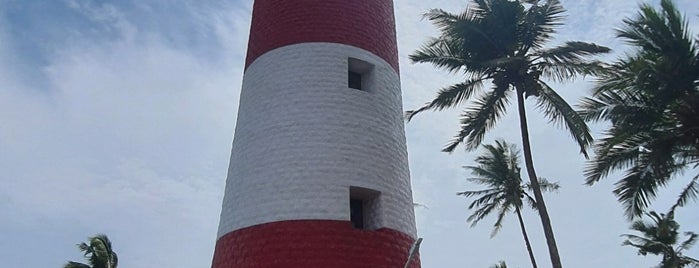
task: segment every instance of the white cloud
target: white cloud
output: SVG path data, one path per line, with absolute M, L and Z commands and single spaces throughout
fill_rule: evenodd
M 22 83 L 4 64 L 0 64 L 0 148 L 1 181 L 0 196 L 0 218 L 11 220 L 0 222 L 0 232 L 30 228 L 34 232 L 25 234 L 27 239 L 38 239 L 47 232 L 62 232 L 73 236 L 51 241 L 45 245 L 65 244 L 43 258 L 29 260 L 29 266 L 59 266 L 69 258 L 81 259 L 72 245 L 97 232 L 106 232 L 114 241 L 125 267 L 198 267 L 211 261 L 235 117 L 243 59 L 214 63 L 171 45 L 156 32 L 141 32 L 112 6 L 95 7 L 73 1 L 74 6 L 87 14 L 97 22 L 115 25 L 119 38 L 99 41 L 75 39 L 52 54 L 43 70 L 48 88 L 33 88 Z M 209 22 L 219 30 L 215 36 L 230 49 L 244 47 L 245 23 L 222 25 L 221 18 L 239 11 L 223 9 L 214 14 Z M 30 251 L 0 243 L 3 252 L 0 257 L 12 266 L 26 266 Z M 0 59 L 14 52 L 0 47 Z M 236 51 L 225 50 L 222 54 L 237 55 Z

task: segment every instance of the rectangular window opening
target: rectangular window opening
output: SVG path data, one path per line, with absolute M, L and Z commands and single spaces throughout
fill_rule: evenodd
M 364 201 L 360 199 L 356 198 L 351 198 L 350 201 L 350 220 L 353 228 L 360 229 L 364 229 Z
M 369 230 L 373 230 L 378 229 L 381 220 L 379 200 L 380 192 L 366 188 L 356 187 L 350 187 L 349 209 L 350 215 L 349 215 L 351 226 L 356 229 Z
M 363 90 L 362 85 L 362 74 L 355 72 L 351 71 L 348 71 L 348 84 L 349 88 L 357 89 L 359 90 Z
M 348 87 L 354 89 L 365 91 L 370 91 L 371 83 L 371 72 L 375 66 L 365 61 L 354 58 L 348 58 Z

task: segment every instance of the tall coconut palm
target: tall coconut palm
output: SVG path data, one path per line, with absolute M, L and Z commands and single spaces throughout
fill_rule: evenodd
M 523 184 L 520 173 L 520 159 L 516 147 L 504 141 L 497 140 L 494 145 L 484 145 L 486 152 L 475 159 L 477 166 L 467 166 L 474 176 L 468 180 L 475 183 L 484 185 L 488 188 L 484 190 L 459 192 L 458 195 L 476 198 L 467 208 L 476 210 L 467 219 L 473 226 L 493 212 L 497 212 L 497 217 L 491 237 L 495 235 L 502 227 L 502 222 L 506 214 L 514 211 L 518 218 L 521 230 L 533 268 L 537 267 L 533 251 L 526 230 L 521 213 L 524 198 L 536 210 L 535 201 L 525 190 L 531 190 L 531 184 Z M 548 182 L 540 177 L 539 182 L 542 191 L 549 191 L 559 189 L 558 184 Z
M 490 0 L 475 0 L 463 13 L 454 14 L 438 9 L 429 11 L 425 16 L 439 28 L 440 35 L 432 39 L 409 57 L 414 63 L 429 63 L 453 73 L 463 73 L 466 77 L 465 81 L 441 89 L 433 100 L 421 108 L 405 113 L 408 120 L 419 113 L 428 110 L 440 110 L 461 105 L 468 102 L 461 116 L 461 129 L 453 140 L 443 150 L 451 153 L 462 142 L 469 151 L 479 146 L 486 132 L 494 127 L 505 111 L 512 94 L 516 96 L 525 162 L 529 179 L 533 189 L 553 267 L 562 267 L 549 215 L 538 183 L 530 145 L 525 104 L 525 98 L 532 97 L 537 100 L 537 107 L 550 121 L 567 129 L 585 156 L 592 139 L 585 122 L 564 99 L 553 90 L 543 79 L 562 82 L 580 75 L 597 74 L 602 64 L 587 57 L 609 52 L 608 48 L 585 42 L 571 41 L 546 50 L 544 46 L 562 23 L 564 9 L 558 0 L 532 1 Z M 486 82 L 491 82 L 487 89 Z
M 89 244 L 84 242 L 77 245 L 79 250 L 83 252 L 90 265 L 71 261 L 64 265 L 64 268 L 117 268 L 118 260 L 117 254 L 113 251 L 111 242 L 105 234 L 100 234 L 93 237 L 88 238 Z
M 646 213 L 652 221 L 650 223 L 640 220 L 633 222 L 631 229 L 641 233 L 641 236 L 637 235 L 627 234 L 622 236 L 627 238 L 622 245 L 629 245 L 637 248 L 640 255 L 645 255 L 649 254 L 662 256 L 662 261 L 658 267 L 665 268 L 699 267 L 699 260 L 683 255 L 681 251 L 688 250 L 697 241 L 698 235 L 692 232 L 684 232 L 688 239 L 678 244 L 679 232 L 679 225 L 674 219 L 674 212 L 672 211 L 666 215 L 653 212 Z
M 590 121 L 610 121 L 611 125 L 594 147 L 595 155 L 586 169 L 586 182 L 591 185 L 615 171 L 626 170 L 613 191 L 625 208 L 625 214 L 631 219 L 641 216 L 660 188 L 666 185 L 675 175 L 699 163 L 699 47 L 687 29 L 687 21 L 676 8 L 671 0 L 662 0 L 660 11 L 647 4 L 642 5 L 636 17 L 625 19 L 622 28 L 617 30 L 617 36 L 637 48 L 635 52 L 627 55 L 618 60 L 599 78 L 592 97 L 585 98 L 581 105 L 583 118 Z M 678 200 L 677 205 L 682 205 L 697 196 L 699 189 L 696 176 L 689 184 Z

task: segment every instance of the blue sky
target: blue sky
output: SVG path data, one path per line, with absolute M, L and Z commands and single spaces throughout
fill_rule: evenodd
M 113 239 L 122 267 L 210 267 L 236 115 L 252 1 L 194 1 L 0 0 L 0 107 L 0 238 L 0 260 L 9 267 L 59 267 L 68 260 L 82 259 L 73 245 L 96 233 L 106 233 Z M 415 200 L 426 206 L 416 209 L 419 235 L 425 239 L 422 248 L 423 267 L 486 267 L 502 259 L 512 267 L 528 267 L 528 261 L 515 218 L 509 217 L 498 237 L 489 238 L 492 221 L 486 220 L 475 228 L 468 228 L 466 202 L 454 192 L 475 188 L 464 181 L 468 174 L 460 167 L 471 163 L 477 152 L 445 154 L 438 150 L 456 133 L 457 111 L 422 114 L 406 126 Z M 548 126 L 544 120 L 532 113 L 531 125 L 535 159 L 540 174 L 563 185 L 559 193 L 546 196 L 565 267 L 651 267 L 659 258 L 637 256 L 633 249 L 619 246 L 628 225 L 611 193 L 613 177 L 591 187 L 581 185 L 584 160 L 564 131 Z M 428 9 L 438 7 L 457 12 L 465 7 L 467 1 L 447 0 L 396 0 L 396 11 L 405 109 L 415 108 L 431 98 L 436 89 L 460 79 L 427 66 L 409 64 L 406 57 L 436 31 L 419 16 Z M 569 40 L 590 41 L 615 48 L 615 56 L 627 50 L 622 43 L 614 39 L 612 28 L 635 12 L 638 2 L 613 0 L 565 0 L 568 18 L 554 44 Z M 528 211 L 525 218 L 540 266 L 548 265 L 545 245 L 537 217 Z M 519 127 L 510 113 L 487 138 L 487 142 L 499 138 L 517 141 Z M 583 80 L 555 87 L 573 104 L 588 91 L 590 84 Z M 684 230 L 699 231 L 699 214 L 695 203 L 678 211 Z M 687 177 L 678 177 L 673 185 L 663 191 L 653 207 L 664 212 Z M 699 33 L 699 1 L 677 0 L 678 6 L 689 15 L 691 27 Z M 699 246 L 687 254 L 699 257 Z M 595 125 L 597 137 L 603 126 Z

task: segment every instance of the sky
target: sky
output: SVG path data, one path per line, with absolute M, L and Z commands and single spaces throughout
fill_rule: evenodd
M 238 105 L 251 12 L 252 0 L 149 0 L 0 0 L 0 195 L 0 259 L 6 267 L 60 267 L 69 260 L 83 260 L 75 245 L 93 234 L 107 233 L 120 257 L 120 267 L 144 268 L 157 267 L 187 268 L 210 267 L 215 241 Z M 489 237 L 495 218 L 488 218 L 472 229 L 466 221 L 468 201 L 454 193 L 480 188 L 465 181 L 470 175 L 461 166 L 470 165 L 479 152 L 466 152 L 460 149 L 450 155 L 439 151 L 458 130 L 458 110 L 423 113 L 406 125 L 414 201 L 422 205 L 416 208 L 418 235 L 424 239 L 421 249 L 422 267 L 487 267 L 503 259 L 512 267 L 529 267 L 529 261 L 515 216 L 507 217 L 501 232 L 493 238 Z M 637 256 L 635 249 L 621 246 L 622 234 L 630 232 L 621 207 L 612 194 L 614 175 L 591 187 L 583 184 L 582 171 L 585 161 L 565 131 L 549 125 L 528 102 L 534 160 L 540 175 L 563 186 L 558 192 L 545 195 L 564 266 L 569 267 L 652 267 L 661 258 Z M 446 0 L 395 0 L 404 108 L 414 109 L 432 98 L 436 90 L 464 78 L 424 65 L 411 64 L 406 57 L 437 32 L 421 15 L 432 7 L 461 12 L 468 1 Z M 575 39 L 612 47 L 615 51 L 602 59 L 610 60 L 631 50 L 613 36 L 622 19 L 635 13 L 639 2 L 616 0 L 562 0 L 568 16 L 552 45 Z M 527 210 L 524 217 L 540 267 L 550 265 L 538 216 Z M 511 106 L 510 112 L 486 138 L 487 143 L 499 138 L 518 142 L 519 128 Z M 573 105 L 590 90 L 591 83 L 583 79 L 553 86 Z M 690 176 L 678 176 L 671 185 L 661 191 L 652 209 L 666 211 Z M 695 202 L 677 211 L 682 230 L 699 232 L 699 204 Z M 677 0 L 677 4 L 688 16 L 690 28 L 699 34 L 699 1 Z M 596 138 L 606 126 L 591 125 Z M 698 258 L 699 246 L 685 253 Z

